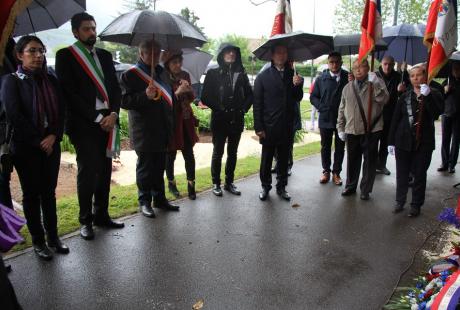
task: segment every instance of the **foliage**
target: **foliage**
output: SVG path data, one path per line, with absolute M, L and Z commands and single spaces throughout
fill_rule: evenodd
M 203 29 L 203 27 L 201 27 L 198 25 L 198 21 L 201 19 L 195 14 L 195 12 L 191 10 L 187 7 L 186 7 L 181 10 L 180 15 L 185 19 L 191 24 L 197 28 L 202 34 L 204 34 Z
M 128 116 L 128 115 L 127 111 L 124 110 L 120 110 L 119 120 L 120 122 L 120 135 L 121 139 L 129 138 Z
M 209 109 L 201 109 L 197 107 L 194 105 L 192 105 L 193 112 L 195 116 L 199 122 L 198 130 L 201 131 L 209 132 L 211 130 L 210 126 L 211 118 L 211 110 Z
M 70 138 L 65 134 L 64 133 L 62 140 L 60 144 L 62 153 L 63 152 L 69 152 L 73 154 L 75 154 L 75 149 L 73 145 L 70 141 Z
M 127 0 L 123 1 L 125 2 L 123 6 L 127 11 L 136 10 L 144 10 L 149 9 L 155 6 L 155 3 L 159 0 Z
M 136 62 L 138 58 L 138 49 L 135 47 L 127 46 L 127 45 L 109 42 L 97 40 L 99 41 L 96 43 L 96 47 L 102 48 L 107 50 L 107 51 L 111 52 L 115 60 L 119 61 L 122 63 L 131 63 L 131 64 Z

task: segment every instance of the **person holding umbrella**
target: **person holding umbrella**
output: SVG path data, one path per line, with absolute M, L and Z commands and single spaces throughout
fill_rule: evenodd
M 186 170 L 188 195 L 191 200 L 196 200 L 195 183 L 195 160 L 193 150 L 195 143 L 199 140 L 195 128 L 198 124 L 198 120 L 194 116 L 193 111 L 190 105 L 196 97 L 191 86 L 190 75 L 186 72 L 182 70 L 182 62 L 183 60 L 182 51 L 165 51 L 162 58 L 165 70 L 163 70 L 162 79 L 171 86 L 177 98 L 174 108 L 174 132 L 168 146 L 168 151 L 166 155 L 166 173 L 168 181 L 168 188 L 177 198 L 179 194 L 174 176 L 174 164 L 177 154 L 177 150 L 181 150 L 185 163 Z
M 94 238 L 93 223 L 98 226 L 109 228 L 123 228 L 124 224 L 111 219 L 108 212 L 112 165 L 112 156 L 109 141 L 115 141 L 114 130 L 118 120 L 118 115 L 120 107 L 121 93 L 115 72 L 112 56 L 108 51 L 94 47 L 96 40 L 96 24 L 94 17 L 85 12 L 76 14 L 71 19 L 72 32 L 77 42 L 69 47 L 59 50 L 56 55 L 56 72 L 64 91 L 68 106 L 66 130 L 76 150 L 78 167 L 77 184 L 78 199 L 80 207 L 79 221 L 81 225 L 80 234 L 83 239 L 90 240 Z M 94 197 L 94 216 L 92 212 L 93 206 Z
M 164 179 L 167 147 L 171 140 L 174 128 L 174 120 L 173 107 L 176 102 L 176 97 L 187 93 L 189 87 L 183 82 L 173 94 L 172 87 L 164 81 L 164 68 L 159 65 L 160 51 L 160 46 L 156 41 L 149 40 L 139 43 L 139 59 L 133 67 L 122 74 L 121 78 L 123 91 L 122 102 L 122 108 L 128 110 L 131 144 L 138 157 L 136 168 L 136 182 L 138 189 L 138 198 L 140 211 L 147 217 L 154 218 L 155 214 L 151 205 L 153 200 L 155 207 L 171 211 L 179 211 L 179 207 L 170 204 L 166 198 Z M 152 80 L 152 69 L 154 77 Z
M 217 57 L 219 67 L 208 71 L 203 86 L 201 101 L 212 110 L 211 119 L 211 128 L 213 135 L 213 150 L 211 168 L 213 187 L 212 191 L 217 196 L 222 196 L 221 181 L 220 177 L 221 171 L 221 165 L 225 144 L 227 140 L 227 159 L 225 169 L 225 182 L 224 189 L 229 192 L 235 195 L 241 195 L 241 193 L 234 184 L 234 175 L 237 159 L 237 152 L 239 143 L 244 126 L 244 116 L 252 105 L 253 95 L 249 80 L 242 63 L 240 49 L 236 46 L 229 43 L 224 43 L 220 45 Z
M 278 195 L 285 200 L 290 200 L 292 196 L 285 190 L 288 183 L 288 158 L 289 148 L 292 143 L 294 126 L 294 111 L 296 103 L 302 100 L 303 94 L 303 78 L 295 74 L 293 69 L 289 64 L 289 55 L 288 48 L 280 43 L 271 45 L 271 66 L 259 74 L 255 80 L 254 89 L 254 128 L 262 146 L 262 155 L 260 167 L 260 177 L 262 185 L 262 190 L 259 195 L 259 199 L 263 201 L 267 199 L 272 186 L 271 167 L 275 151 L 278 157 L 277 182 L 276 187 Z
M 362 168 L 363 174 L 360 185 L 361 193 L 360 198 L 363 200 L 369 200 L 369 195 L 372 191 L 376 173 L 377 157 L 377 141 L 379 140 L 383 126 L 382 114 L 384 105 L 388 102 L 389 95 L 384 83 L 375 73 L 369 73 L 369 64 L 367 60 L 361 61 L 355 60 L 352 67 L 354 79 L 347 84 L 343 90 L 338 116 L 337 125 L 338 135 L 342 141 L 346 141 L 347 153 L 347 176 L 345 188 L 342 192 L 342 196 L 349 196 L 355 193 L 358 183 L 361 167 L 362 160 L 364 160 Z

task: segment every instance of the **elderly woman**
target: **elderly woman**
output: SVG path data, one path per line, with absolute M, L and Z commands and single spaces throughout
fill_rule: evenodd
M 15 50 L 17 58 L 20 64 L 16 72 L 5 77 L 1 92 L 1 101 L 5 104 L 6 116 L 13 131 L 10 146 L 14 166 L 19 176 L 23 194 L 23 208 L 35 252 L 39 257 L 45 260 L 49 260 L 54 256 L 49 248 L 54 248 L 57 253 L 68 254 L 70 249 L 62 243 L 58 236 L 55 192 L 60 164 L 60 142 L 63 133 L 64 113 L 63 98 L 56 78 L 47 71 L 45 56 L 46 50 L 40 39 L 34 36 L 24 36 L 17 43 Z M 45 231 L 47 238 L 48 246 L 45 242 Z M 41 215 L 43 213 L 43 226 Z
M 187 179 L 188 197 L 193 200 L 196 199 L 195 184 L 195 160 L 193 151 L 193 147 L 198 140 L 195 128 L 197 125 L 197 120 L 194 115 L 190 105 L 195 98 L 193 90 L 190 83 L 190 77 L 188 73 L 182 70 L 182 60 L 183 62 L 182 52 L 178 51 L 168 51 L 163 54 L 163 61 L 165 70 L 161 79 L 172 86 L 176 99 L 174 102 L 174 131 L 173 136 L 169 144 L 166 159 L 166 173 L 168 181 L 168 188 L 177 198 L 180 194 L 176 185 L 174 174 L 174 163 L 176 158 L 177 150 L 181 151 L 184 159 Z
M 396 204 L 393 212 L 396 213 L 403 211 L 407 196 L 409 179 L 410 172 L 413 176 L 412 197 L 411 208 L 408 214 L 409 218 L 419 216 L 421 207 L 424 203 L 426 186 L 427 172 L 431 162 L 432 153 L 435 148 L 435 134 L 434 121 L 438 118 L 442 111 L 442 96 L 440 92 L 429 87 L 427 83 L 425 67 L 422 65 L 416 65 L 409 72 L 411 85 L 405 93 L 400 96 L 396 105 L 389 133 L 388 142 L 388 149 L 389 153 L 396 156 L 396 177 L 397 181 L 396 198 Z

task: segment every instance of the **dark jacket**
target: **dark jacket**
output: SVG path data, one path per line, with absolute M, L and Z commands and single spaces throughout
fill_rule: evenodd
M 443 115 L 450 117 L 458 117 L 460 113 L 460 79 L 458 80 L 452 77 L 449 79 L 450 89 L 445 95 L 443 91 L 444 97 L 444 106 Z M 443 87 L 447 85 L 447 79 L 442 84 Z
M 343 89 L 348 82 L 348 72 L 344 70 L 340 70 L 340 80 L 338 83 L 335 77 L 332 77 L 329 70 L 325 70 L 315 81 L 314 88 L 310 96 L 310 100 L 312 104 L 319 112 L 319 119 L 318 124 L 319 128 L 336 128 L 336 126 L 338 115 L 338 110 L 340 105 L 341 97 Z
M 254 90 L 254 105 L 253 109 L 254 117 L 254 127 L 256 132 L 265 131 L 266 139 L 261 139 L 261 143 L 267 145 L 275 145 L 292 142 L 294 126 L 295 106 L 303 98 L 303 83 L 295 87 L 292 83 L 294 72 L 291 68 L 286 67 L 284 71 L 284 77 L 282 78 L 280 73 L 276 67 L 272 65 L 271 67 L 265 70 L 258 75 L 255 81 Z
M 9 37 L 7 44 L 5 48 L 5 52 L 2 63 L 0 63 L 0 91 L 2 85 L 3 77 L 10 73 L 14 73 L 17 69 L 17 65 L 16 60 L 14 56 L 15 40 Z M 7 125 L 5 109 L 3 104 L 0 99 L 0 144 L 4 143 L 6 139 L 7 131 Z
M 212 110 L 211 121 L 211 129 L 214 131 L 220 131 L 236 133 L 244 131 L 244 114 L 250 109 L 253 99 L 253 95 L 249 80 L 242 64 L 240 50 L 238 47 L 225 43 L 220 46 L 217 58 L 219 67 L 208 71 L 204 82 L 201 97 L 201 101 Z M 230 66 L 223 61 L 223 52 L 231 47 L 237 51 L 237 55 L 235 63 Z
M 52 75 L 48 73 L 48 78 L 53 86 L 58 102 L 58 123 L 56 128 L 52 130 L 48 129 L 42 134 L 34 122 L 33 89 L 32 79 L 22 74 L 20 78 L 15 74 L 10 74 L 4 77 L 0 98 L 5 105 L 6 117 L 12 129 L 11 149 L 13 153 L 20 151 L 27 150 L 31 147 L 40 147 L 40 143 L 47 135 L 52 134 L 56 135 L 56 141 L 58 142 L 62 140 L 64 126 L 65 110 L 64 98 L 59 84 L 56 78 Z
M 409 123 L 409 115 L 407 105 L 407 100 L 410 99 L 412 112 L 414 116 L 412 124 L 416 123 L 418 118 L 419 104 L 416 98 L 416 94 L 411 90 L 409 90 L 400 96 L 396 105 L 388 137 L 388 145 L 393 145 L 396 147 L 406 151 L 412 151 L 416 149 L 416 126 Z M 438 118 L 442 111 L 442 96 L 437 90 L 432 88 L 431 92 L 428 96 L 423 98 L 423 108 L 420 149 L 430 151 L 435 150 L 435 132 L 434 121 Z
M 395 107 L 398 100 L 398 96 L 401 95 L 397 90 L 398 86 L 401 82 L 401 74 L 393 69 L 389 76 L 385 75 L 381 67 L 378 68 L 380 69 L 376 72 L 377 76 L 381 78 L 385 83 L 387 90 L 389 94 L 389 100 L 385 106 L 384 105 L 383 112 L 384 125 L 385 127 L 388 123 L 388 127 L 391 123 L 391 122 Z
M 173 109 L 166 101 L 161 98 L 155 101 L 147 98 L 146 93 L 147 83 L 143 80 L 131 69 L 123 73 L 121 78 L 123 91 L 122 100 L 122 108 L 128 110 L 130 138 L 132 148 L 138 152 L 165 152 L 173 131 Z M 160 77 L 164 69 L 159 65 L 155 68 L 156 74 L 156 80 L 165 85 L 160 79 Z
M 76 137 L 83 138 L 95 131 L 102 130 L 99 124 L 94 121 L 100 113 L 104 116 L 108 115 L 112 112 L 119 113 L 121 98 L 121 90 L 116 75 L 111 54 L 105 50 L 97 48 L 95 50 L 101 65 L 104 76 L 104 84 L 108 93 L 110 106 L 108 110 L 97 111 L 95 107 L 96 103 L 97 89 L 94 83 L 75 58 L 69 48 L 63 48 L 56 53 L 56 73 L 63 88 L 68 110 L 66 126 L 66 132 L 71 138 Z

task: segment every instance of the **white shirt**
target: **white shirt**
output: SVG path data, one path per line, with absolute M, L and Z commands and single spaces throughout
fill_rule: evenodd
M 335 77 L 337 83 L 338 82 L 340 81 L 340 75 L 341 71 L 340 71 L 336 74 L 331 71 L 329 71 L 331 76 L 334 77 Z

